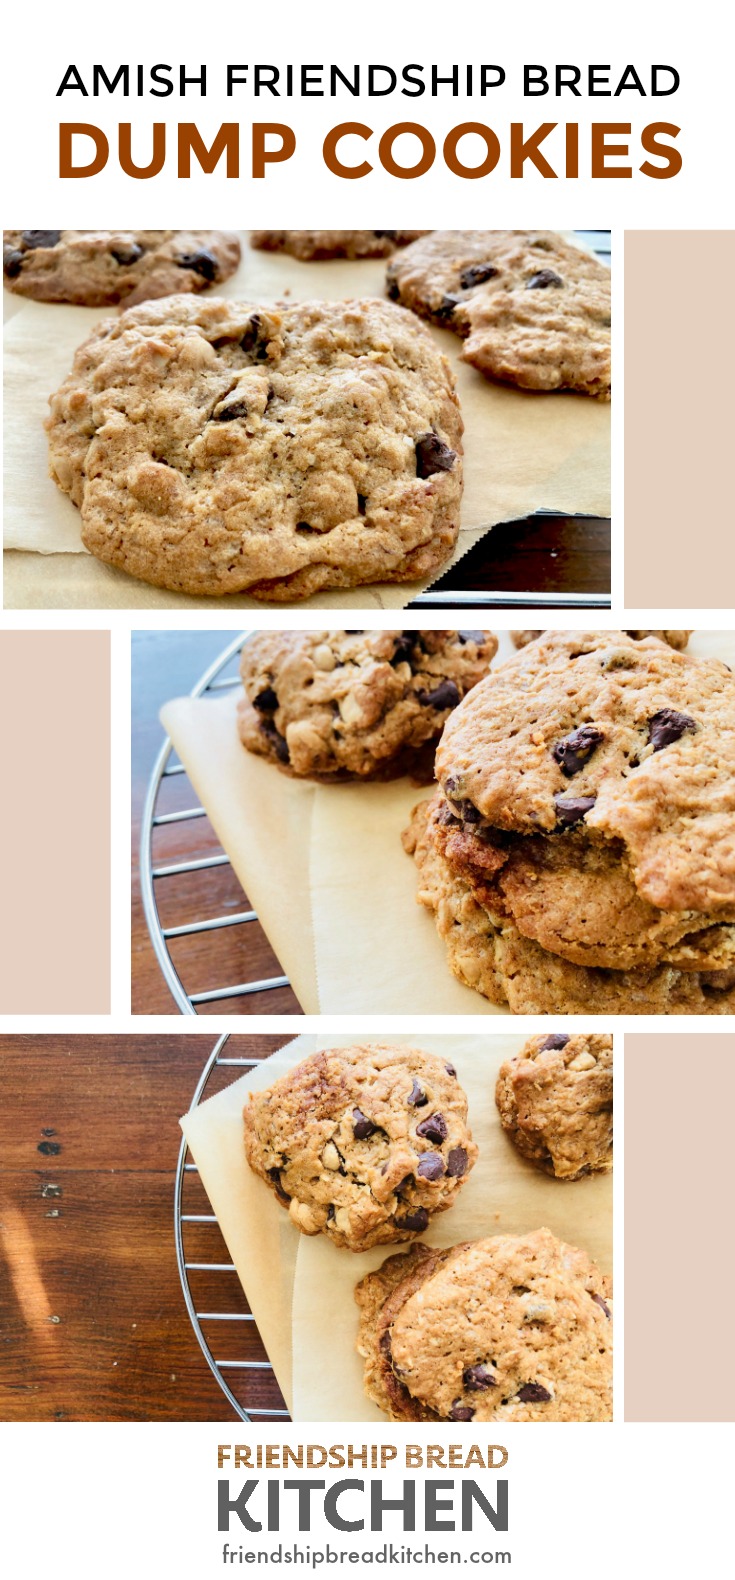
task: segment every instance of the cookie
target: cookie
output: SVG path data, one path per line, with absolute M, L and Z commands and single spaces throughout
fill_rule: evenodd
M 610 272 L 595 256 L 568 243 L 554 231 L 433 231 L 398 254 L 387 267 L 388 296 L 463 337 L 462 357 L 487 377 L 537 391 L 572 390 L 605 400 L 610 397 L 611 297 Z
M 198 292 L 229 279 L 240 262 L 240 243 L 236 233 L 223 231 L 61 231 L 4 231 L 4 282 L 11 291 L 38 301 L 65 302 L 94 307 L 123 303 L 127 306 L 149 299 L 184 292 Z
M 261 250 L 287 253 L 302 260 L 322 260 L 338 258 L 355 259 L 371 257 L 383 258 L 391 256 L 396 250 L 427 234 L 427 231 L 369 231 L 308 230 L 280 231 L 259 230 L 250 232 L 250 246 Z
M 467 1100 L 452 1064 L 422 1051 L 381 1045 L 363 1045 L 317 1053 L 284 1075 L 266 1091 L 251 1093 L 244 1115 L 246 1157 L 251 1168 L 268 1182 L 296 1227 L 306 1234 L 325 1233 L 335 1245 L 358 1251 L 380 1244 L 410 1240 L 425 1231 L 433 1214 L 449 1209 L 478 1156 L 467 1122 Z
M 693 633 L 686 630 L 679 631 L 675 630 L 658 631 L 646 630 L 634 630 L 625 633 L 636 640 L 643 640 L 648 637 L 658 638 L 676 650 L 683 650 L 687 647 L 689 639 Z M 528 630 L 524 631 L 512 630 L 510 635 L 515 647 L 520 649 L 528 644 L 543 634 L 542 630 Z
M 437 846 L 435 819 L 431 815 L 431 802 L 422 802 L 415 810 L 403 838 L 406 851 L 415 858 L 419 879 L 417 902 L 429 911 L 447 951 L 447 962 L 454 975 L 465 985 L 515 1014 L 732 1014 L 735 1010 L 735 970 L 696 972 L 660 965 L 629 972 L 576 965 L 523 936 L 512 922 L 497 915 L 493 893 L 460 877 Z
M 441 793 L 436 797 L 436 843 L 457 875 L 483 890 L 483 900 L 499 922 L 511 921 L 523 935 L 575 964 L 629 970 L 664 962 L 688 970 L 727 970 L 735 966 L 735 907 L 708 915 L 697 911 L 664 910 L 654 906 L 637 892 L 622 841 L 591 841 L 584 832 L 573 828 L 564 835 L 519 836 L 462 823 L 461 808 L 454 809 Z
M 519 1053 L 502 1063 L 497 1077 L 495 1099 L 503 1127 L 522 1156 L 549 1175 L 573 1181 L 594 1172 L 607 1172 L 612 1169 L 613 1141 L 613 1084 L 612 1039 L 609 1035 L 551 1033 L 530 1038 Z
M 357 1346 L 365 1361 L 366 1394 L 395 1420 L 494 1421 L 608 1421 L 612 1415 L 612 1314 L 610 1281 L 582 1250 L 559 1241 L 547 1228 L 523 1235 L 500 1235 L 422 1256 L 423 1246 L 389 1260 L 375 1273 L 368 1274 L 355 1290 L 361 1318 Z
M 650 638 L 639 642 L 621 632 L 556 632 L 552 630 L 493 671 L 468 696 L 447 722 L 436 758 L 437 777 L 460 818 L 480 833 L 485 827 L 531 834 L 563 834 L 574 828 L 596 842 L 615 841 L 623 849 L 637 894 L 659 909 L 727 914 L 735 902 L 735 679 L 727 666 L 714 659 L 694 659 Z
M 72 371 L 51 401 L 47 422 L 52 477 L 80 509 L 82 541 L 97 558 L 155 586 L 192 594 L 248 593 L 260 599 L 291 602 L 327 588 L 429 577 L 450 555 L 457 536 L 462 485 L 461 416 L 450 366 L 412 314 L 381 301 L 289 303 L 277 309 L 212 298 L 204 300 L 179 295 L 142 305 L 101 323 L 76 354 Z
M 326 780 L 385 778 L 412 771 L 423 783 L 432 780 L 434 749 L 447 716 L 464 694 L 487 672 L 498 645 L 493 633 L 478 631 L 323 631 L 259 632 L 244 645 L 240 668 L 245 694 L 238 707 L 238 729 L 243 745 L 295 776 Z

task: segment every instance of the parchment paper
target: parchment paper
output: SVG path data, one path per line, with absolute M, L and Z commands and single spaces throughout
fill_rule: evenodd
M 299 1235 L 267 1185 L 248 1168 L 244 1154 L 242 1115 L 248 1091 L 264 1089 L 297 1062 L 316 1050 L 315 1036 L 300 1036 L 221 1092 L 196 1107 L 181 1119 L 181 1126 L 218 1222 L 289 1409 L 292 1404 L 292 1351 L 291 1306 Z
M 445 949 L 429 913 L 416 903 L 416 865 L 402 850 L 401 835 L 413 806 L 432 792 L 405 779 L 386 784 L 313 785 L 293 780 L 241 748 L 236 729 L 237 691 L 215 700 L 185 698 L 166 704 L 160 716 L 215 828 L 306 1013 L 343 1014 L 352 1013 L 509 1015 L 508 1008 L 495 1006 L 457 980 L 447 966 Z M 700 632 L 692 637 L 689 650 L 695 655 L 720 657 L 735 667 L 735 632 Z M 512 651 L 508 633 L 502 633 L 494 666 Z
M 324 1236 L 300 1236 L 267 1186 L 246 1165 L 242 1136 L 242 1112 L 249 1089 L 262 1089 L 315 1049 L 351 1045 L 356 1037 L 325 1035 L 301 1036 L 221 1093 L 184 1116 L 181 1123 L 267 1351 L 294 1420 L 381 1420 L 381 1413 L 363 1396 L 361 1363 L 354 1349 L 357 1323 L 354 1288 L 359 1279 L 399 1247 L 382 1247 L 362 1255 L 335 1248 Z M 462 1037 L 392 1035 L 386 1041 L 422 1048 L 452 1058 L 469 1099 L 470 1123 L 481 1154 L 454 1207 L 437 1218 L 424 1237 L 426 1243 L 448 1246 L 463 1239 L 547 1227 L 567 1241 L 582 1246 L 608 1272 L 612 1267 L 612 1186 L 609 1174 L 574 1182 L 554 1181 L 525 1163 L 502 1131 L 494 1104 L 495 1077 L 500 1063 L 522 1047 L 523 1036 Z
M 49 397 L 68 373 L 77 347 L 100 319 L 116 311 L 26 301 L 8 318 L 5 329 L 5 548 L 16 552 L 7 556 L 5 604 L 9 607 L 37 607 L 47 584 L 55 603 L 74 607 L 76 579 L 80 606 L 147 608 L 217 607 L 223 601 L 169 593 L 140 583 L 91 559 L 81 543 L 78 511 L 49 478 L 46 436 L 43 427 Z M 609 406 L 571 394 L 541 395 L 492 384 L 459 359 L 460 338 L 432 327 L 431 332 L 455 368 L 465 424 L 465 483 L 459 540 L 451 563 L 460 558 L 493 524 L 545 508 L 565 513 L 609 514 Z M 216 292 L 222 296 L 261 300 L 384 296 L 385 260 L 310 262 L 250 250 L 243 232 L 243 258 L 237 274 Z M 314 595 L 298 607 L 328 608 L 367 607 L 402 608 L 431 582 L 391 584 Z M 35 555 L 82 555 L 78 568 L 73 561 L 46 571 Z M 226 599 L 227 608 L 263 608 L 262 604 L 244 594 Z

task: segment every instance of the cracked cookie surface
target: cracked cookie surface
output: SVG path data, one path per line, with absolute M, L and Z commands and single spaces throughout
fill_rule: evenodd
M 262 1092 L 253 1093 L 244 1111 L 245 1147 L 248 1164 L 269 1183 L 298 1229 L 307 1234 L 325 1233 L 336 1245 L 358 1251 L 380 1244 L 410 1240 L 425 1230 L 433 1214 L 449 1208 L 476 1160 L 477 1152 L 467 1121 L 467 1099 L 450 1062 L 417 1050 L 372 1044 L 315 1053 Z
M 173 296 L 135 308 L 101 323 L 78 351 L 70 374 L 51 400 L 47 426 L 52 477 L 80 509 L 83 542 L 98 558 L 144 581 L 179 592 L 219 596 L 244 591 L 264 600 L 295 601 L 322 589 L 385 581 L 412 581 L 429 575 L 450 556 L 458 531 L 462 485 L 461 416 L 450 366 L 412 314 L 381 301 L 308 302 L 265 308 L 234 301 Z
M 658 638 L 676 650 L 684 650 L 687 646 L 693 632 L 689 630 L 630 630 L 625 633 L 636 640 L 643 640 L 648 637 Z M 511 630 L 510 635 L 516 648 L 520 649 L 544 634 L 542 630 Z
M 573 1181 L 593 1172 L 608 1172 L 613 1166 L 613 1038 L 604 1034 L 578 1033 L 551 1033 L 530 1038 L 518 1054 L 502 1063 L 497 1077 L 495 1097 L 501 1123 L 522 1156 L 549 1175 Z
M 141 301 L 183 292 L 199 292 L 228 279 L 238 267 L 241 248 L 235 232 L 217 231 L 60 231 L 4 231 L 4 277 L 6 286 L 15 293 L 41 301 L 73 303 L 93 307 L 120 303 L 131 306 Z
M 487 376 L 533 391 L 572 390 L 605 400 L 610 398 L 611 297 L 610 272 L 597 258 L 549 231 L 432 231 L 396 256 L 387 267 L 388 296 L 463 337 L 462 357 Z
M 239 738 L 250 751 L 269 758 L 290 774 L 326 780 L 389 777 L 411 771 L 426 783 L 433 777 L 433 749 L 450 711 L 487 671 L 498 645 L 490 631 L 323 631 L 258 633 L 243 646 L 240 671 L 245 693 L 238 707 Z
M 501 1235 L 436 1252 L 421 1246 L 391 1258 L 357 1285 L 356 1298 L 361 1314 L 357 1348 L 365 1359 L 365 1384 L 368 1395 L 395 1420 L 496 1421 L 600 1421 L 612 1419 L 612 1314 L 610 1281 L 583 1251 L 558 1240 L 546 1228 L 524 1235 Z
M 357 259 L 371 257 L 389 257 L 398 249 L 428 233 L 416 230 L 352 231 L 326 230 L 260 230 L 250 232 L 250 244 L 258 250 L 285 252 L 301 260 L 324 260 L 336 258 Z

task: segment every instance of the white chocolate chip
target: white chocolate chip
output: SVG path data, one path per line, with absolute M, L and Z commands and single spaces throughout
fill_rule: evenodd
M 568 1068 L 575 1071 L 585 1071 L 595 1067 L 597 1060 L 590 1052 L 581 1052 L 574 1057 L 569 1063 Z
M 323 1149 L 322 1158 L 324 1165 L 327 1169 L 335 1171 L 339 1169 L 340 1165 L 340 1157 L 337 1149 L 335 1145 L 332 1141 L 328 1141 Z
M 351 1224 L 349 1210 L 343 1207 L 335 1209 L 333 1222 L 336 1229 L 340 1232 L 349 1234 L 351 1230 Z
M 364 722 L 364 717 L 362 709 L 353 692 L 348 692 L 339 702 L 339 711 L 342 719 L 348 726 L 353 725 L 358 726 Z
M 328 644 L 322 644 L 313 652 L 313 662 L 316 668 L 322 671 L 329 672 L 333 670 L 336 666 L 336 660 L 333 652 Z

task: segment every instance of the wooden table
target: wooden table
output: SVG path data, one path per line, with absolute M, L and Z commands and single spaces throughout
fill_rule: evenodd
M 214 1034 L 179 1035 L 163 1037 L 7 1036 L 0 1038 L 0 1070 L 3 1090 L 0 1129 L 0 1420 L 237 1420 L 202 1355 L 186 1311 L 176 1264 L 174 1236 L 174 1176 L 180 1140 L 178 1117 L 185 1112 L 214 1041 Z M 204 1274 L 193 1288 L 197 1309 L 242 1314 L 248 1310 L 237 1276 Z M 260 1361 L 266 1357 L 253 1323 L 234 1320 L 216 1325 L 223 1353 Z M 269 1412 L 283 1406 L 273 1373 L 257 1371 L 236 1376 L 235 1391 L 246 1384 L 250 1402 Z M 196 1225 L 186 1246 L 187 1260 L 230 1261 L 217 1227 Z M 285 1037 L 241 1037 L 228 1041 L 227 1056 L 264 1057 L 284 1044 Z M 197 1177 L 190 1176 L 189 1212 L 211 1212 Z M 237 1070 L 216 1071 L 212 1092 L 236 1078 Z
M 609 598 L 611 583 L 611 535 L 609 518 L 563 516 L 543 514 L 496 526 L 433 585 L 432 594 L 444 594 L 446 599 L 438 607 L 452 607 L 452 595 L 461 592 L 477 592 L 484 607 L 493 607 L 493 594 L 505 595 L 496 604 L 504 608 L 529 608 L 529 601 L 523 594 L 541 593 L 552 596 L 552 601 L 543 605 L 545 611 L 562 608 L 568 594 Z M 473 606 L 462 599 L 462 609 Z M 421 608 L 420 602 L 408 607 Z M 432 607 L 438 606 L 432 596 Z M 576 607 L 585 607 L 582 600 Z

